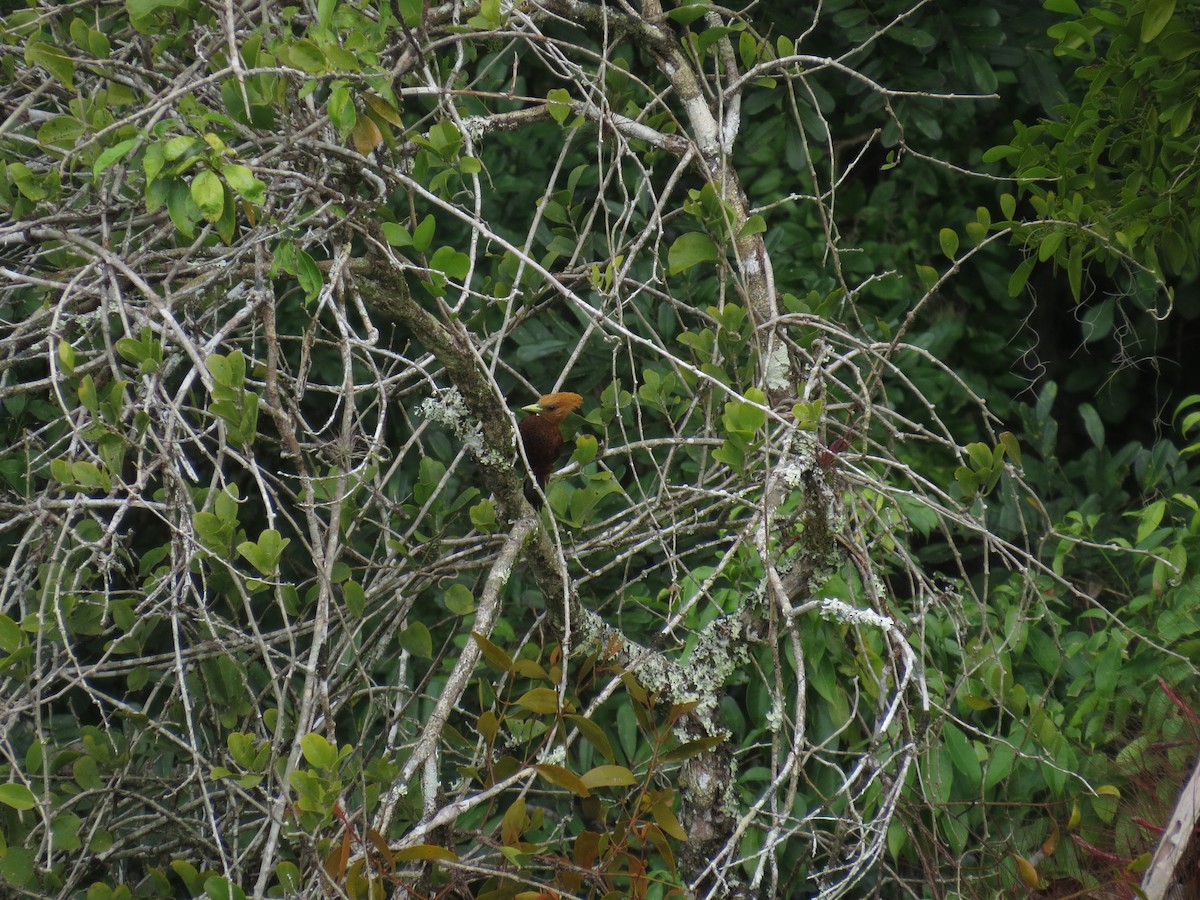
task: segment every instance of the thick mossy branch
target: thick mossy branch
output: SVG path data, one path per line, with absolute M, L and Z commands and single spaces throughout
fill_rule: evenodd
M 400 321 L 423 346 L 433 354 L 461 395 L 470 412 L 481 422 L 485 444 L 499 453 L 497 458 L 480 457 L 479 462 L 486 485 L 496 495 L 502 515 L 510 521 L 529 514 L 523 503 L 521 486 L 522 479 L 512 465 L 499 462 L 499 458 L 515 459 L 515 438 L 511 417 L 484 365 L 474 349 L 471 337 L 462 324 L 454 321 L 446 323 L 418 304 L 413 297 L 403 274 L 384 264 L 373 266 L 369 275 L 357 274 L 355 282 L 365 301 L 371 306 Z
M 515 459 L 515 436 L 511 417 L 482 360 L 475 350 L 471 335 L 461 323 L 443 321 L 416 302 L 402 273 L 380 259 L 368 272 L 356 271 L 355 283 L 366 303 L 402 323 L 417 340 L 438 360 L 470 411 L 481 422 L 485 443 L 508 458 Z M 566 598 L 569 603 L 577 603 L 575 591 L 568 581 L 545 529 L 537 529 L 529 545 L 534 577 L 547 600 L 547 607 L 556 622 L 561 622 L 563 606 L 550 598 Z M 513 466 L 480 457 L 479 467 L 484 486 L 495 495 L 501 516 L 510 522 L 536 514 L 524 498 L 522 486 L 524 479 Z

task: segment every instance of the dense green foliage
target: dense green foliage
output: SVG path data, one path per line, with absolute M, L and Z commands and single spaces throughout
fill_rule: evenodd
M 815 12 L 773 2 L 736 13 L 706 5 L 468 4 L 326 0 L 295 6 L 128 0 L 124 4 L 32 2 L 0 19 L 6 117 L 0 129 L 0 693 L 0 881 L 21 896 L 383 896 L 578 897 L 774 895 L 990 896 L 1034 884 L 1134 884 L 1170 806 L 1196 752 L 1200 641 L 1200 398 L 1186 371 L 1197 328 L 1196 9 L 1164 0 L 1049 1 L 1039 14 L 1008 0 L 968 5 L 832 0 Z M 557 388 L 586 396 L 541 519 L 523 502 L 511 410 Z

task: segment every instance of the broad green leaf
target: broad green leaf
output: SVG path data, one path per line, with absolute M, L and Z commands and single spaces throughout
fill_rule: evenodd
M 697 232 L 690 232 L 682 235 L 674 241 L 668 252 L 668 270 L 670 274 L 678 274 L 700 263 L 716 261 L 718 257 L 717 249 L 711 238 L 705 234 Z
M 411 246 L 413 243 L 413 237 L 406 228 L 398 223 L 390 222 L 383 222 L 380 226 L 386 241 L 392 246 L 397 247 Z
M 25 639 L 19 625 L 12 619 L 6 615 L 0 613 L 0 651 L 9 654 L 15 653 L 23 644 Z
M 450 862 L 457 861 L 459 857 L 452 851 L 444 847 L 434 845 L 420 844 L 398 850 L 394 854 L 394 860 L 398 862 L 417 861 L 443 861 Z
M 517 705 L 536 713 L 544 715 L 549 715 L 557 713 L 559 709 L 559 697 L 555 690 L 545 687 L 537 687 L 529 690 L 516 701 Z
M 412 242 L 415 250 L 420 253 L 426 252 L 430 246 L 435 232 L 435 220 L 432 214 L 429 214 L 417 225 L 412 234 Z
M 354 617 L 361 617 L 365 609 L 366 600 L 365 593 L 362 587 L 358 582 L 352 580 L 345 582 L 342 586 L 343 598 L 346 604 L 347 609 Z
M 1154 40 L 1163 30 L 1169 22 L 1175 12 L 1176 0 L 1148 0 L 1145 13 L 1142 21 L 1140 39 L 1144 43 Z
M 228 185 L 243 198 L 252 204 L 259 205 L 265 200 L 266 185 L 254 176 L 252 171 L 249 167 L 238 164 L 228 164 L 222 166 L 221 173 Z
M 684 841 L 688 839 L 688 834 L 670 807 L 666 802 L 660 801 L 653 806 L 651 811 L 655 821 L 664 833 L 677 840 Z
M 616 787 L 633 785 L 637 783 L 637 779 L 632 771 L 625 767 L 613 765 L 601 765 L 590 770 L 582 776 L 582 780 L 589 790 L 601 787 Z
M 0 785 L 0 802 L 20 812 L 34 808 L 37 804 L 36 798 L 30 789 L 24 785 L 12 782 Z
M 323 275 L 315 260 L 306 251 L 296 250 L 296 259 L 297 277 L 307 299 L 311 301 L 318 296 L 324 285 Z
M 602 756 L 610 762 L 615 761 L 615 755 L 608 737 L 600 727 L 591 720 L 579 715 L 570 714 L 565 717 L 575 725 L 587 740 L 600 752 Z
M 432 659 L 433 652 L 431 635 L 427 626 L 420 622 L 410 622 L 408 627 L 400 631 L 397 638 L 399 645 L 410 654 L 419 658 Z
M 86 131 L 83 122 L 73 116 L 59 115 L 47 120 L 37 130 L 37 141 L 44 146 L 59 149 L 69 149 L 75 146 L 77 138 Z
M 937 282 L 940 276 L 937 270 L 933 267 L 925 265 L 917 265 L 916 270 L 923 286 L 927 290 L 933 287 Z
M 466 616 L 475 611 L 475 599 L 471 590 L 464 585 L 456 583 L 451 585 L 445 592 L 444 601 L 446 608 L 452 613 L 458 616 Z
M 75 65 L 72 58 L 57 48 L 39 40 L 31 40 L 26 43 L 25 50 L 25 59 L 28 64 L 44 68 L 69 90 L 74 90 L 73 80 L 75 72 Z
M 173 224 L 179 232 L 189 239 L 194 235 L 196 223 L 202 219 L 203 215 L 194 200 L 187 184 L 181 180 L 171 181 L 167 196 L 167 202 L 168 212 Z
M 486 661 L 495 668 L 503 672 L 510 672 L 513 668 L 513 660 L 504 650 L 481 634 L 472 631 L 471 636 L 479 646 Z
M 747 218 L 745 223 L 739 232 L 738 237 L 742 238 L 766 232 L 767 228 L 764 218 L 761 215 L 755 214 Z
M 210 900 L 247 900 L 246 895 L 241 887 L 224 876 L 213 876 L 206 879 L 204 883 L 204 892 Z
M 134 137 L 123 141 L 103 151 L 99 156 L 93 166 L 93 174 L 96 179 L 112 165 L 123 158 L 138 142 Z
M 661 757 L 664 762 L 680 762 L 728 742 L 728 734 L 716 734 L 703 737 L 688 741 L 668 752 Z
M 309 733 L 301 737 L 300 742 L 302 752 L 305 758 L 313 767 L 328 771 L 336 767 L 339 760 L 337 747 L 333 745 L 322 735 L 318 733 Z
M 1020 263 L 1014 271 L 1008 283 L 1007 292 L 1010 297 L 1015 297 L 1022 292 L 1037 261 L 1032 257 L 1028 257 Z
M 340 137 L 344 140 L 356 123 L 356 113 L 353 100 L 348 85 L 338 82 L 331 92 L 327 105 L 327 110 L 331 120 L 338 132 Z
M 328 63 L 321 49 L 312 40 L 302 39 L 284 47 L 283 58 L 294 67 L 311 74 L 318 74 L 326 71 Z
M 962 777 L 962 782 L 968 792 L 977 791 L 982 777 L 981 766 L 969 739 L 953 722 L 946 722 L 943 728 L 942 737 L 955 769 Z
M 1077 18 L 1082 17 L 1083 13 L 1076 0 L 1045 0 L 1042 7 L 1048 11 Z
M 224 210 L 224 189 L 219 177 L 212 170 L 204 169 L 193 178 L 191 185 L 191 195 L 193 200 L 203 216 L 210 222 L 217 222 Z
M 530 824 L 526 811 L 527 807 L 524 797 L 518 797 L 507 809 L 501 820 L 501 839 L 504 844 L 510 846 L 516 844 Z
M 541 776 L 551 783 L 564 788 L 579 796 L 589 796 L 590 792 L 580 777 L 570 770 L 558 765 L 542 764 L 537 764 L 533 767 Z
M 23 162 L 8 163 L 7 172 L 9 177 L 23 196 L 32 201 L 36 202 L 46 198 L 47 192 L 42 181 L 35 178 L 31 170 Z
M 1098 413 L 1090 403 L 1084 402 L 1079 405 L 1078 409 L 1086 431 L 1094 446 L 1101 449 L 1104 445 L 1105 429 Z
M 953 261 L 959 248 L 959 236 L 955 230 L 948 228 L 942 228 L 939 232 L 939 244 L 944 255 L 949 259 Z
M 560 126 L 564 124 L 571 111 L 570 104 L 570 94 L 566 89 L 557 88 L 549 91 L 547 95 L 547 105 L 551 116 Z
M 449 247 L 442 246 L 431 257 L 429 263 L 430 268 L 441 271 L 449 278 L 462 283 L 466 278 L 470 269 L 470 257 L 466 254 Z

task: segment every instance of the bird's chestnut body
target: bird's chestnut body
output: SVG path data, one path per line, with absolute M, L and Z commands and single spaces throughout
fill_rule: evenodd
M 537 403 L 522 408 L 531 414 L 519 422 L 518 426 L 526 456 L 531 470 L 539 485 L 544 490 L 548 478 L 561 454 L 563 443 L 560 427 L 562 422 L 568 415 L 581 407 L 584 399 L 579 395 L 569 392 L 560 392 L 541 397 Z M 524 488 L 526 498 L 536 509 L 541 507 L 541 497 L 527 478 Z

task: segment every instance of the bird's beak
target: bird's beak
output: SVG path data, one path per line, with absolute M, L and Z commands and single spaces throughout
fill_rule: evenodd
M 529 405 L 522 407 L 522 411 L 533 413 L 540 413 L 542 410 L 539 403 L 534 403 Z

